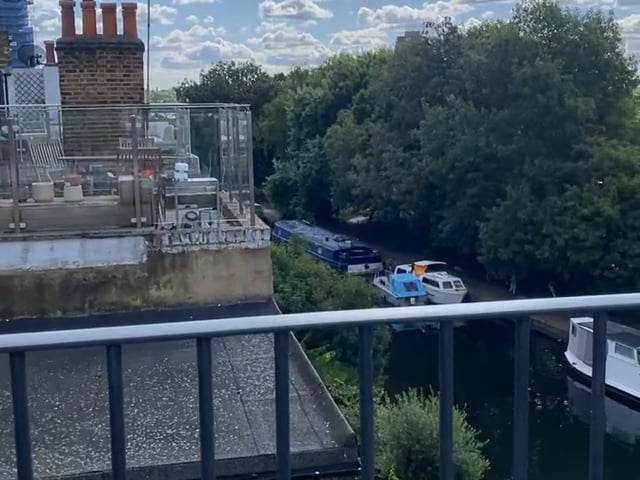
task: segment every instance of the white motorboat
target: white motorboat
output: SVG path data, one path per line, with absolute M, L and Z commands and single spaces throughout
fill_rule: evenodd
M 607 322 L 607 349 L 605 382 L 607 392 L 612 395 L 634 403 L 640 401 L 640 331 L 614 322 Z M 593 322 L 592 317 L 581 317 L 577 318 L 571 318 L 569 340 L 565 356 L 571 367 L 581 378 L 590 380 L 592 376 Z
M 430 302 L 436 304 L 454 304 L 462 302 L 468 291 L 461 278 L 454 275 L 448 272 L 448 266 L 445 262 L 425 260 L 421 260 L 410 264 L 398 265 L 395 269 L 394 273 L 411 273 L 417 276 L 421 280 L 425 287 Z

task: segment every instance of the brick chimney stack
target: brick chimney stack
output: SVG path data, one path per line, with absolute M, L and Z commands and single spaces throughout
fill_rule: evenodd
M 137 3 L 122 3 L 123 32 L 119 35 L 116 18 L 117 5 L 113 3 L 102 3 L 102 31 L 98 31 L 95 0 L 83 0 L 79 2 L 82 12 L 82 34 L 75 31 L 74 0 L 60 0 L 62 19 L 62 36 L 55 43 L 58 60 L 61 102 L 63 109 L 64 145 L 66 155 L 88 155 L 115 154 L 120 137 L 128 136 L 128 131 L 122 131 L 132 111 L 118 106 L 125 105 L 143 105 L 145 99 L 144 88 L 144 43 L 138 38 L 136 13 Z M 64 110 L 64 106 L 104 106 L 106 109 Z
M 49 66 L 57 64 L 56 63 L 55 45 L 54 41 L 48 40 L 44 41 L 46 55 L 45 60 L 46 58 L 45 65 Z

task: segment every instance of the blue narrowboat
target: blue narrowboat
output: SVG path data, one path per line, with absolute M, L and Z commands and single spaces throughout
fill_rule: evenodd
M 312 225 L 306 221 L 292 220 L 279 220 L 272 226 L 272 238 L 277 241 L 287 242 L 294 236 L 299 236 L 307 242 L 307 252 L 317 259 L 342 272 L 357 275 L 374 275 L 383 269 L 383 262 L 379 252 L 361 243 L 344 236 L 335 234 L 325 229 Z

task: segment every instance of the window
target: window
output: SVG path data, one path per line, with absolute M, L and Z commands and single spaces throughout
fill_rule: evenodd
M 402 268 L 397 268 L 396 271 L 396 273 L 408 273 L 406 269 Z
M 625 345 L 619 343 L 615 343 L 615 347 L 614 349 L 615 353 L 622 356 L 630 359 L 635 360 L 634 349 Z
M 437 281 L 425 278 L 422 279 L 423 283 L 424 283 L 435 288 L 440 288 L 440 286 L 438 282 Z
M 403 282 L 403 285 L 406 291 L 409 292 L 413 292 L 418 290 L 417 286 L 415 282 Z
M 575 337 L 576 335 L 576 325 L 572 323 L 571 326 L 571 335 Z
M 456 288 L 464 288 L 464 286 L 462 282 L 458 280 L 455 280 L 453 283 Z
M 446 289 L 452 289 L 453 287 L 452 282 L 448 281 L 444 281 L 446 282 L 443 282 L 443 288 Z

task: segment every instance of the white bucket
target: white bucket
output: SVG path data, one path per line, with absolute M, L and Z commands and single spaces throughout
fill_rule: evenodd
M 83 200 L 83 194 L 81 185 L 73 185 L 65 184 L 64 189 L 64 202 L 78 202 Z
M 33 182 L 32 185 L 32 197 L 34 201 L 39 203 L 54 202 L 54 182 Z

